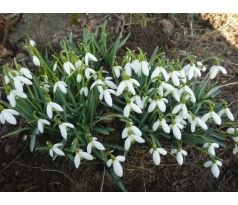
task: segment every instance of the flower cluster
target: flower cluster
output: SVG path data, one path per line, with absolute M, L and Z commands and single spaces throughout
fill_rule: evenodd
M 53 159 L 60 156 L 67 156 L 73 160 L 76 168 L 80 166 L 82 160 L 100 159 L 105 164 L 119 177 L 123 177 L 123 168 L 121 163 L 125 161 L 126 157 L 121 151 L 128 153 L 135 144 L 146 144 L 150 147 L 149 152 L 155 165 L 160 165 L 161 157 L 168 154 L 175 157 L 178 164 L 182 165 L 187 155 L 186 145 L 192 145 L 211 159 L 203 164 L 207 167 L 211 167 L 211 172 L 217 178 L 220 172 L 219 167 L 223 165 L 221 159 L 216 155 L 216 151 L 222 143 L 217 141 L 217 135 L 220 139 L 225 140 L 225 136 L 230 134 L 235 143 L 234 154 L 238 154 L 238 130 L 230 127 L 225 135 L 217 128 L 227 120 L 234 121 L 234 117 L 226 102 L 215 98 L 219 88 L 212 81 L 219 73 L 226 74 L 226 69 L 219 65 L 214 65 L 209 69 L 193 56 L 180 61 L 171 61 L 161 54 L 154 53 L 150 60 L 140 49 L 139 55 L 129 49 L 120 63 L 115 60 L 110 63 L 114 66 L 110 69 L 103 65 L 104 55 L 90 53 L 90 45 L 81 44 L 74 50 L 65 42 L 62 50 L 59 55 L 54 54 L 51 59 L 45 59 L 37 49 L 35 42 L 31 40 L 28 46 L 29 52 L 37 71 L 33 73 L 29 69 L 16 62 L 13 69 L 6 64 L 3 68 L 4 79 L 3 86 L 6 96 L 6 101 L 0 100 L 0 121 L 3 125 L 7 122 L 16 126 L 17 122 L 16 116 L 20 115 L 29 125 L 32 130 L 31 140 L 36 149 L 46 148 Z M 120 119 L 119 126 L 123 126 L 121 135 L 124 146 L 103 142 L 102 136 L 112 129 L 104 125 L 107 118 L 116 121 L 115 117 Z M 48 137 L 45 145 L 40 145 L 36 138 L 42 134 Z

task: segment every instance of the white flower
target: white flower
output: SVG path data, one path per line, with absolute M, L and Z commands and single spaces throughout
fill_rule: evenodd
M 164 95 L 164 90 L 167 90 L 165 91 L 170 92 L 174 90 L 174 87 L 168 83 L 167 83 L 163 81 L 164 82 L 161 82 L 158 89 L 158 93 L 162 96 Z
M 119 96 L 123 93 L 124 89 L 126 89 L 127 88 L 129 92 L 130 92 L 134 95 L 136 94 L 134 89 L 133 84 L 139 87 L 140 85 L 138 81 L 134 79 L 131 79 L 131 78 L 127 80 L 123 80 L 119 85 L 117 88 L 117 96 Z
M 132 75 L 132 71 L 131 64 L 130 63 L 126 63 L 126 66 L 125 64 L 124 69 L 127 75 L 130 76 Z
M 142 73 L 146 76 L 150 75 L 149 74 L 149 63 L 146 61 L 142 61 L 141 63 L 141 67 Z
M 60 111 L 58 112 L 63 112 L 63 108 L 58 104 L 54 102 L 51 101 L 47 103 L 46 111 L 49 118 L 52 119 L 53 115 L 53 110 Z
M 143 102 L 144 97 L 143 95 L 143 99 L 138 95 L 135 96 L 134 96 L 130 99 L 134 102 L 135 100 L 136 106 L 137 104 L 139 108 L 142 109 L 143 109 L 145 102 L 144 103 L 145 99 Z
M 199 68 L 197 68 L 195 64 L 188 64 L 184 66 L 183 69 L 185 72 L 188 78 L 188 80 L 191 80 L 192 78 L 201 77 L 201 73 Z
M 10 80 L 8 76 L 6 75 L 5 74 L 4 79 L 5 83 L 8 84 L 10 83 Z
M 113 94 L 117 94 L 115 93 L 117 92 L 111 89 L 103 89 L 102 86 L 98 86 L 99 91 L 100 93 L 99 98 L 101 101 L 104 97 L 104 99 L 107 104 L 107 105 L 111 107 L 113 104 L 112 100 L 111 93 Z
M 227 70 L 223 67 L 218 65 L 213 65 L 210 69 L 210 79 L 214 79 L 219 72 L 223 73 L 225 76 L 227 74 Z
M 163 67 L 159 66 L 155 68 L 151 75 L 151 78 L 154 82 L 155 80 L 155 78 L 160 77 L 158 76 L 162 73 L 163 76 L 166 82 L 169 80 L 169 75 L 165 69 Z
M 179 86 L 180 85 L 180 81 L 179 76 L 180 78 L 180 73 L 177 71 L 173 71 L 169 74 L 171 78 L 174 85 Z
M 164 97 L 167 97 L 171 92 L 172 94 L 172 95 L 176 101 L 180 102 L 180 99 L 183 92 L 181 89 L 175 88 L 171 91 L 173 92 L 167 90 L 164 94 Z
M 93 137 L 91 141 L 88 143 L 87 148 L 87 152 L 90 153 L 91 153 L 92 148 L 94 147 L 98 150 L 102 150 L 101 151 L 105 150 L 105 147 L 101 144 L 103 143 L 98 142 L 96 137 Z
M 20 73 L 29 79 L 32 79 L 32 76 L 30 70 L 28 68 L 22 67 L 19 71 Z
M 68 128 L 72 128 L 73 130 L 74 126 L 74 125 L 70 123 L 66 122 L 59 124 L 59 128 L 62 136 L 66 141 L 67 137 L 67 130 Z
M 218 178 L 219 174 L 220 174 L 220 170 L 219 170 L 218 166 L 222 166 L 222 162 L 218 160 L 213 160 L 215 161 L 208 161 L 204 163 L 204 167 L 209 168 L 207 167 L 211 167 L 211 171 L 214 177 Z
M 140 136 L 142 136 L 142 132 L 135 126 L 131 124 L 131 125 L 125 128 L 122 133 L 122 139 L 123 139 L 127 138 L 126 139 L 124 146 L 125 150 L 129 150 L 130 147 L 132 142 L 136 141 L 136 142 L 140 143 L 144 143 L 146 141 Z
M 12 109 L 3 109 L 2 111 L 1 109 L 0 116 L 0 122 L 3 124 L 5 124 L 5 120 L 6 121 L 11 124 L 16 125 L 17 123 L 16 119 L 15 119 L 14 115 L 18 115 L 20 114 L 16 111 Z
M 82 61 L 81 60 L 77 60 L 74 64 L 76 69 L 79 69 L 81 67 L 82 63 Z
M 214 156 L 215 156 L 215 148 L 219 148 L 219 144 L 215 143 L 204 143 L 203 148 L 204 148 L 208 149 L 208 153 Z
M 81 160 L 81 159 L 92 160 L 93 160 L 93 156 L 89 153 L 85 152 L 81 149 L 78 149 L 78 151 L 76 153 L 74 160 L 75 167 L 78 168 L 80 166 Z
M 142 68 L 142 66 L 141 61 L 140 63 L 138 59 L 134 60 L 130 63 L 130 66 L 138 76 L 141 76 Z
M 76 79 L 79 84 L 82 80 L 82 74 L 78 74 L 76 78 Z
M 89 91 L 88 87 L 83 87 L 80 89 L 80 93 L 81 95 L 84 94 L 86 98 L 88 95 Z
M 238 132 L 238 128 L 235 129 L 231 127 L 232 128 L 228 128 L 227 131 L 228 134 L 236 134 L 234 133 Z
M 123 175 L 123 169 L 120 162 L 124 162 L 125 161 L 125 157 L 123 156 L 116 156 L 118 157 L 113 157 L 113 159 L 109 159 L 107 162 L 107 166 L 109 167 L 113 166 L 113 169 L 116 175 L 120 177 L 124 176 Z
M 48 125 L 48 127 L 51 123 L 47 120 L 43 119 L 39 119 L 37 122 L 37 126 L 39 131 L 41 132 L 39 133 L 43 133 L 44 131 L 44 125 Z
M 149 152 L 150 152 L 151 155 L 152 153 L 154 163 L 155 165 L 159 165 L 161 160 L 160 154 L 165 155 L 167 154 L 167 151 L 165 149 L 161 148 L 151 148 Z
M 198 63 L 196 63 L 198 67 L 199 67 L 202 72 L 205 72 L 206 70 L 206 66 L 204 66 L 202 62 L 198 61 L 196 62 Z
M 31 47 L 35 47 L 36 45 L 35 41 L 31 40 L 29 40 L 29 43 Z
M 169 126 L 164 118 L 160 118 L 162 119 L 159 119 L 154 123 L 152 127 L 153 131 L 156 131 L 159 127 L 163 127 L 162 128 L 165 133 L 170 133 L 170 127 Z
M 166 104 L 164 103 L 168 103 L 168 100 L 165 98 L 159 98 L 161 99 L 157 99 L 151 100 L 150 98 L 150 104 L 148 108 L 148 111 L 149 113 L 154 111 L 154 110 L 157 106 L 161 112 L 165 112 L 166 110 Z
M 53 88 L 54 94 L 58 88 L 62 93 L 66 94 L 67 93 L 67 89 L 65 88 L 67 88 L 67 84 L 66 83 L 62 81 L 59 81 L 55 83 Z
M 183 155 L 186 156 L 187 156 L 187 152 L 185 150 L 179 149 L 172 149 L 171 152 L 171 154 L 175 154 L 176 152 L 176 159 L 178 164 L 181 165 L 183 164 L 184 158 L 183 160 Z
M 43 88 L 46 92 L 49 92 L 49 90 L 51 86 L 49 84 L 45 84 L 44 83 Z
M 224 114 L 226 114 L 226 116 L 227 116 L 229 120 L 234 121 L 234 117 L 229 108 L 227 107 L 223 109 L 218 112 L 218 114 L 220 117 Z
M 104 80 L 105 84 L 110 88 L 116 90 L 117 88 L 116 84 L 112 81 L 112 77 L 106 77 Z
M 122 67 L 120 66 L 115 66 L 113 67 L 113 71 L 115 74 L 116 78 L 119 78 L 121 73 Z
M 27 98 L 27 95 L 23 92 L 21 92 L 17 90 L 11 90 L 9 94 L 8 96 L 7 94 L 7 100 L 8 98 L 9 102 L 12 107 L 16 107 L 16 98 Z
M 123 115 L 127 117 L 129 117 L 131 109 L 132 110 L 135 112 L 140 114 L 141 112 L 142 114 L 142 111 L 140 107 L 132 101 L 134 100 L 132 99 L 131 98 L 130 103 L 128 103 L 125 107 L 123 111 Z
M 72 69 L 74 72 L 75 68 L 74 65 L 70 62 L 68 61 L 64 63 L 63 66 L 64 69 L 67 74 L 70 75 Z
M 213 118 L 214 122 L 219 125 L 221 125 L 221 119 L 219 115 L 213 111 L 208 112 L 210 113 L 205 114 L 202 118 L 202 119 L 205 123 L 208 119 Z
M 18 75 L 19 74 L 17 71 L 16 76 L 12 76 L 11 74 L 11 78 L 13 79 L 15 89 L 20 92 L 23 92 L 23 88 L 24 84 L 28 85 L 32 85 L 33 84 L 28 78 Z
M 85 76 L 87 80 L 91 78 L 91 76 L 95 76 L 93 75 L 97 72 L 91 68 L 86 68 L 85 71 Z
M 62 156 L 65 156 L 64 152 L 58 147 L 60 147 L 64 145 L 61 143 L 57 143 L 53 145 L 49 151 L 49 155 L 53 158 L 55 152 L 56 155 Z
M 39 59 L 35 54 L 32 59 L 35 66 L 40 66 L 40 60 Z
M 97 58 L 92 54 L 88 52 L 87 52 L 85 56 L 85 64 L 88 65 L 89 65 L 89 61 L 97 61 Z
M 173 108 L 172 113 L 175 114 L 176 114 L 180 111 L 182 111 L 183 118 L 186 119 L 186 118 L 188 114 L 188 112 L 187 107 L 185 103 L 181 103 L 177 105 Z
M 182 136 L 180 129 L 183 129 L 184 127 L 182 123 L 181 123 L 182 121 L 179 116 L 178 118 L 176 117 L 173 121 L 172 119 L 172 124 L 170 126 L 172 130 L 173 134 L 176 139 L 181 140 L 181 136 Z
M 206 124 L 202 119 L 202 118 L 195 116 L 191 117 L 193 116 L 187 115 L 189 116 L 188 119 L 191 125 L 191 132 L 194 132 L 196 128 L 197 125 L 199 125 L 202 129 L 207 130 L 208 128 Z

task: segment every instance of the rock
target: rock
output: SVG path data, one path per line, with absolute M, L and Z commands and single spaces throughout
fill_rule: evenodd
M 46 14 L 23 14 L 22 17 L 19 22 L 16 26 L 15 32 L 11 33 L 10 37 L 9 35 L 9 40 L 10 44 L 16 46 L 14 47 L 22 48 L 25 43 L 25 39 L 28 37 L 32 38 L 36 43 L 38 47 L 39 48 L 43 49 L 47 48 L 47 47 L 51 40 L 52 36 L 61 31 L 66 31 L 70 32 L 71 28 L 72 28 L 71 21 L 71 15 L 69 14 L 48 14 L 44 13 Z

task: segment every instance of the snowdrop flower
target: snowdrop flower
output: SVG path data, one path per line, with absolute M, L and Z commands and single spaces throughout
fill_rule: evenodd
M 135 85 L 139 87 L 140 85 L 138 81 L 134 79 L 130 78 L 131 79 L 124 80 L 121 82 L 120 83 L 118 87 L 117 88 L 117 96 L 120 96 L 127 87 L 128 91 L 134 95 L 137 93 L 135 91 L 133 85 Z
M 93 137 L 91 141 L 88 143 L 87 148 L 87 152 L 90 153 L 91 153 L 93 147 L 94 147 L 98 150 L 102 150 L 101 151 L 105 150 L 105 147 L 101 144 L 103 143 L 98 142 L 96 137 Z
M 129 125 L 131 126 L 128 126 L 123 130 L 122 135 L 122 139 L 123 139 L 127 138 L 126 139 L 124 146 L 125 150 L 129 150 L 130 147 L 132 142 L 136 141 L 136 142 L 140 143 L 144 143 L 146 141 L 140 136 L 142 136 L 142 132 L 135 126 L 131 124 Z
M 0 113 L 0 122 L 3 124 L 5 124 L 5 121 L 13 125 L 16 125 L 17 123 L 17 122 L 14 115 L 18 115 L 20 114 L 16 111 L 12 109 L 2 109 Z
M 166 110 L 166 103 L 168 103 L 168 100 L 165 98 L 157 98 L 159 99 L 155 99 L 151 100 L 150 98 L 150 104 L 148 108 L 148 112 L 150 113 L 153 112 L 156 107 L 158 107 L 158 108 L 161 112 L 165 112 Z
M 30 39 L 29 43 L 31 47 L 35 47 L 36 45 L 35 41 L 31 40 Z
M 208 153 L 214 156 L 215 156 L 215 148 L 219 148 L 219 144 L 215 143 L 206 143 L 203 145 L 203 149 L 204 148 L 208 149 Z
M 63 146 L 63 144 L 61 143 L 57 143 L 53 145 L 49 151 L 49 155 L 53 158 L 55 152 L 56 155 L 62 156 L 65 156 L 65 154 L 59 147 Z
M 234 140 L 235 144 L 235 148 L 233 149 L 233 153 L 235 156 L 238 152 L 238 136 L 231 138 Z M 233 135 L 238 133 L 238 129 L 236 128 L 237 129 L 232 128 L 228 128 L 227 131 L 228 134 L 232 134 Z
M 96 57 L 92 54 L 88 52 L 87 52 L 85 56 L 85 64 L 88 65 L 89 65 L 89 61 L 98 61 Z
M 89 92 L 89 91 L 88 87 L 82 87 L 80 90 L 80 94 L 82 95 L 83 93 L 85 97 L 87 97 Z
M 180 111 L 182 111 L 182 115 L 184 119 L 186 119 L 188 114 L 188 112 L 187 107 L 185 103 L 181 103 L 177 105 L 173 108 L 172 113 L 175 114 L 176 114 Z
M 176 118 L 172 120 L 172 124 L 170 126 L 172 130 L 173 134 L 176 139 L 181 140 L 181 136 L 182 136 L 180 129 L 183 129 L 184 127 L 182 123 L 181 124 L 181 119 L 177 118 Z
M 47 120 L 43 119 L 38 119 L 37 123 L 37 127 L 41 134 L 42 133 L 44 132 L 44 125 L 48 125 L 48 127 L 51 123 Z
M 48 93 L 51 86 L 48 84 L 44 84 L 43 87 L 44 90 Z
M 208 119 L 213 118 L 214 122 L 219 125 L 221 125 L 221 119 L 219 115 L 213 111 L 208 112 L 210 113 L 205 114 L 202 118 L 202 119 L 205 123 Z
M 8 85 L 10 82 L 10 80 L 8 76 L 6 74 L 4 77 L 4 82 Z
M 91 77 L 91 76 L 95 76 L 93 75 L 97 72 L 91 68 L 86 68 L 85 71 L 85 76 L 88 81 Z
M 93 156 L 89 153 L 85 152 L 81 149 L 78 149 L 76 152 L 76 154 L 74 160 L 75 167 L 78 168 L 80 166 L 81 160 L 81 159 L 92 160 L 93 160 Z
M 155 68 L 151 75 L 152 82 L 155 81 L 155 78 L 160 77 L 158 76 L 162 73 L 163 76 L 166 82 L 169 80 L 169 75 L 165 69 L 163 67 L 159 66 Z
M 195 64 L 188 64 L 184 66 L 183 69 L 185 72 L 188 78 L 188 80 L 191 80 L 192 78 L 201 77 L 201 73 L 199 68 L 197 68 Z
M 135 60 L 133 60 L 130 64 L 130 66 L 138 76 L 141 76 L 142 68 L 141 61 L 140 63 L 138 59 Z
M 106 89 L 105 87 L 105 90 L 102 86 L 98 86 L 99 94 L 100 92 L 99 97 L 100 98 L 98 99 L 103 100 L 104 97 L 104 99 L 107 104 L 107 105 L 111 107 L 113 104 L 111 94 L 116 94 L 116 91 L 115 91 L 111 89 Z
M 141 67 L 142 73 L 146 76 L 150 75 L 149 74 L 149 63 L 146 61 L 142 61 L 141 63 Z
M 131 98 L 132 101 L 136 103 L 136 106 L 137 104 L 139 108 L 142 109 L 143 109 L 144 105 L 143 99 L 138 95 L 134 96 Z
M 165 149 L 161 148 L 151 148 L 149 152 L 151 153 L 149 154 L 152 154 L 154 164 L 157 165 L 159 165 L 161 161 L 161 159 L 160 154 L 165 155 L 167 154 L 167 151 Z
M 188 115 L 188 119 L 191 125 L 191 132 L 195 132 L 196 126 L 199 125 L 202 129 L 207 130 L 208 128 L 206 124 L 202 119 L 202 118 L 195 116 Z
M 16 107 L 16 98 L 27 98 L 27 95 L 23 92 L 21 92 L 17 90 L 11 90 L 9 94 L 8 96 L 7 94 L 7 100 L 8 98 L 9 102 L 12 107 Z
M 165 119 L 161 117 L 153 124 L 152 128 L 154 132 L 155 131 L 160 127 L 162 127 L 163 131 L 166 133 L 170 133 L 170 128 Z
M 82 80 L 82 74 L 79 73 L 76 78 L 76 80 L 79 84 Z
M 119 78 L 121 74 L 122 67 L 120 66 L 115 66 L 113 67 L 113 71 L 115 74 L 116 78 Z
M 214 79 L 219 72 L 220 74 L 220 72 L 224 74 L 225 76 L 227 74 L 227 70 L 223 67 L 218 65 L 213 65 L 210 69 L 210 79 Z
M 183 164 L 184 158 L 183 160 L 183 155 L 186 156 L 187 156 L 187 152 L 185 150 L 179 149 L 172 149 L 171 152 L 171 154 L 176 154 L 176 159 L 178 164 L 181 165 Z
M 74 125 L 70 123 L 66 122 L 59 124 L 59 128 L 62 136 L 66 141 L 67 139 L 67 130 L 68 128 L 72 128 L 73 130 L 74 126 Z
M 228 128 L 227 131 L 228 134 L 233 134 L 238 133 L 238 128 L 235 128 L 237 129 L 230 127 L 232 128 Z
M 132 110 L 135 112 L 140 114 L 141 112 L 142 114 L 142 111 L 140 107 L 136 104 L 135 104 L 133 99 L 128 99 L 128 102 L 123 111 L 123 115 L 127 117 L 129 117 L 131 109 Z
M 124 156 L 120 156 L 114 157 L 113 155 L 112 159 L 109 159 L 106 164 L 107 164 L 108 168 L 109 167 L 113 166 L 113 169 L 116 175 L 120 177 L 124 176 L 123 175 L 123 169 L 120 162 L 124 162 L 125 161 L 125 157 Z
M 180 81 L 179 76 L 180 78 L 180 73 L 177 71 L 173 71 L 169 74 L 171 78 L 173 83 L 175 86 L 179 86 L 180 85 Z
M 49 118 L 52 119 L 53 115 L 53 110 L 60 111 L 58 112 L 63 112 L 63 108 L 58 104 L 54 102 L 51 101 L 47 103 L 46 111 Z
M 198 67 L 199 67 L 202 72 L 205 72 L 206 70 L 206 66 L 205 66 L 201 63 L 203 62 L 197 61 L 197 63 L 196 63 Z
M 32 59 L 35 66 L 40 66 L 40 60 L 39 59 L 35 54 Z
M 81 60 L 77 60 L 74 64 L 76 69 L 79 69 L 81 67 L 82 63 L 82 61 Z
M 211 171 L 214 177 L 218 178 L 219 174 L 220 174 L 220 170 L 219 170 L 218 166 L 222 166 L 222 162 L 218 160 L 213 160 L 215 161 L 208 161 L 204 163 L 204 167 L 209 168 L 207 167 L 211 167 Z
M 131 65 L 130 63 L 126 63 L 126 65 L 124 67 L 125 73 L 129 76 L 133 75 L 132 74 L 132 70 Z
M 63 66 L 64 69 L 67 74 L 70 75 L 72 69 L 73 72 L 75 69 L 74 65 L 70 62 L 68 61 L 64 63 Z
M 18 73 L 16 73 L 16 76 L 12 76 L 11 74 L 11 78 L 13 79 L 14 86 L 17 91 L 22 92 L 23 92 L 23 87 L 26 83 L 26 85 L 31 85 L 33 84 L 28 78 L 18 75 Z
M 67 93 L 67 89 L 65 88 L 67 88 L 67 84 L 66 83 L 62 81 L 59 81 L 55 83 L 53 88 L 54 94 L 57 90 L 58 88 L 62 93 L 66 94 Z
M 180 102 L 181 96 L 183 92 L 181 89 L 175 88 L 171 91 L 168 91 L 168 90 L 164 93 L 164 97 L 167 97 L 171 92 L 172 94 L 172 95 L 176 101 Z
M 234 121 L 234 117 L 229 108 L 227 107 L 223 109 L 218 112 L 218 114 L 220 117 L 224 114 L 226 114 L 226 116 L 227 116 L 229 120 Z
M 106 77 L 104 80 L 105 84 L 110 88 L 116 90 L 114 89 L 118 89 L 117 88 L 116 84 L 112 81 L 112 77 Z
M 27 78 L 30 79 L 32 79 L 32 76 L 30 70 L 27 68 L 23 67 L 18 71 Z

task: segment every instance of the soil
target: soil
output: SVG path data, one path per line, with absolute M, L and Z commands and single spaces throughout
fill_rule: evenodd
M 72 16 L 73 22 L 72 30 L 75 38 L 80 38 L 82 27 L 87 26 L 91 29 L 108 19 L 110 30 L 116 35 L 124 35 L 131 31 L 131 36 L 126 46 L 131 49 L 136 49 L 139 47 L 146 51 L 149 56 L 157 46 L 171 58 L 177 58 L 192 53 L 196 55 L 198 59 L 213 55 L 224 57 L 224 65 L 228 70 L 229 74 L 227 78 L 222 77 L 217 82 L 225 85 L 222 89 L 221 97 L 225 97 L 231 105 L 236 117 L 238 117 L 237 101 L 238 97 L 237 89 L 238 69 L 238 49 L 237 32 L 238 24 L 234 23 L 229 23 L 228 20 L 236 17 L 232 14 L 223 15 L 217 14 L 194 14 L 192 20 L 190 15 L 176 14 L 177 15 L 168 14 L 135 14 L 126 15 L 116 14 L 95 14 L 85 15 Z M 0 191 L 120 191 L 101 163 L 96 161 L 83 163 L 77 171 L 72 162 L 64 159 L 56 159 L 54 162 L 47 154 L 35 152 L 31 153 L 29 149 L 29 140 L 25 134 L 21 134 L 10 138 L 0 139 Z M 238 156 L 232 156 L 233 144 L 227 144 L 226 148 L 220 149 L 220 155 L 224 160 L 220 177 L 216 179 L 212 176 L 209 169 L 205 169 L 202 165 L 202 160 L 203 156 L 190 148 L 189 154 L 183 166 L 178 166 L 173 157 L 167 156 L 162 159 L 162 163 L 159 167 L 154 166 L 148 152 L 148 147 L 144 146 L 134 146 L 125 163 L 125 174 L 122 179 L 128 191 L 238 191 Z M 21 59 L 25 57 L 24 50 L 18 46 L 22 44 L 18 41 L 14 45 L 14 41 L 3 46 Z M 0 125 L 0 136 L 9 131 L 14 127 Z M 0 64 L 7 63 L 12 56 L 7 55 L 1 58 Z M 58 35 L 56 33 L 51 41 L 57 45 Z M 65 31 L 63 29 L 60 35 L 63 35 Z

